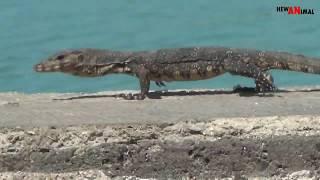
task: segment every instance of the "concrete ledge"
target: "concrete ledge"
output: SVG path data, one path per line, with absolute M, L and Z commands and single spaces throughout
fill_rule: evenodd
M 0 159 L 0 179 L 22 177 L 26 179 L 49 178 L 73 178 L 77 179 L 87 177 L 104 179 L 109 178 L 115 179 L 154 178 L 158 179 L 169 178 L 210 178 L 214 177 L 223 178 L 265 178 L 284 179 L 319 178 L 320 156 L 320 92 L 316 91 L 306 92 L 281 92 L 275 93 L 271 96 L 259 96 L 250 94 L 235 94 L 228 91 L 204 91 L 188 92 L 181 91 L 162 94 L 162 99 L 148 99 L 144 101 L 130 101 L 114 98 L 114 93 L 82 94 L 37 94 L 29 95 L 13 93 L 6 93 L 0 94 Z M 52 100 L 55 99 L 67 99 L 73 100 Z
M 213 118 L 228 117 L 252 117 L 282 115 L 320 115 L 320 91 L 307 92 L 303 91 L 283 92 L 274 93 L 263 97 L 250 94 L 239 95 L 230 91 L 221 91 L 207 90 L 190 92 L 182 91 L 165 93 L 161 93 L 162 99 L 147 99 L 143 101 L 129 101 L 112 97 L 120 93 L 111 92 L 104 92 L 96 94 L 33 94 L 29 95 L 13 93 L 4 93 L 0 94 L 0 126 L 5 127 L 13 127 L 18 126 L 25 127 L 62 126 L 86 124 L 142 124 L 149 123 L 153 124 L 158 123 L 172 123 L 187 120 L 198 120 L 205 121 Z M 71 100 L 53 100 L 56 99 L 65 99 L 71 97 L 75 98 Z

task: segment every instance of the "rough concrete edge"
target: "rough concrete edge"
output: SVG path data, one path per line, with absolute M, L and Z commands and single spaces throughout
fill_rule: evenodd
M 134 176 L 126 176 L 110 177 L 104 174 L 102 171 L 98 170 L 88 170 L 86 171 L 82 171 L 63 173 L 40 173 L 18 172 L 10 172 L 0 173 L 0 179 L 9 179 L 7 180 L 14 179 L 32 180 L 37 179 L 65 179 L 63 178 L 72 179 L 84 180 L 87 179 L 96 179 L 125 180 L 156 180 L 153 178 L 141 178 Z M 251 180 L 260 179 L 270 179 L 279 180 L 277 179 L 286 180 L 296 180 L 300 179 L 311 180 L 319 178 L 319 176 L 315 175 L 312 171 L 306 170 L 301 170 L 299 171 L 293 172 L 285 175 L 281 175 L 272 177 L 242 177 L 243 178 Z M 237 177 L 234 176 L 226 178 L 222 178 L 220 179 L 227 180 L 236 179 L 241 177 Z M 193 178 L 187 177 L 181 177 L 181 179 L 183 179 L 188 180 Z

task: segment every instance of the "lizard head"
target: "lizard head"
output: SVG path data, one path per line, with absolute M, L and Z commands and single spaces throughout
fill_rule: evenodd
M 130 71 L 123 66 L 126 62 L 127 55 L 119 52 L 95 49 L 80 49 L 78 50 L 73 50 L 60 52 L 46 59 L 40 63 L 34 66 L 34 70 L 37 72 L 62 72 L 71 74 L 79 76 L 99 76 L 114 73 L 120 73 L 126 71 Z
M 73 71 L 83 58 L 84 57 L 81 51 L 63 51 L 65 52 L 60 52 L 52 56 L 51 56 L 40 63 L 35 65 L 33 69 L 37 72 L 66 72 Z

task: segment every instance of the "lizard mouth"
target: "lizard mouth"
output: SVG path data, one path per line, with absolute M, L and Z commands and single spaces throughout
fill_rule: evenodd
M 36 64 L 34 67 L 34 70 L 37 72 L 54 72 L 59 70 L 60 68 L 60 66 L 58 65 L 50 65 L 48 66 L 41 63 L 40 64 Z

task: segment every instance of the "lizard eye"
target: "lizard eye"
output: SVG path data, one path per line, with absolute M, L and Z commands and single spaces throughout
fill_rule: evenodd
M 59 57 L 58 55 L 56 59 L 61 60 L 66 56 L 63 55 L 59 55 Z

